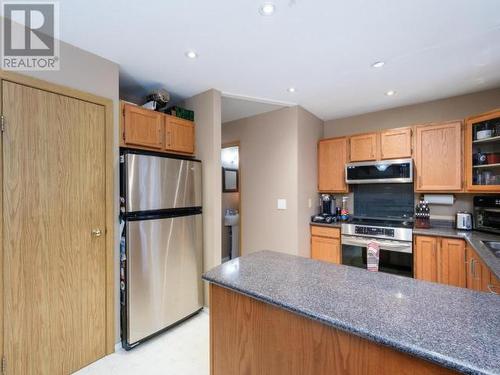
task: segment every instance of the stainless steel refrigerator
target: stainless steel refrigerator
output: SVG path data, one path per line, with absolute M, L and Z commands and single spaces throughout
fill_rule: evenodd
M 122 235 L 120 257 L 122 346 L 127 350 L 191 316 L 201 310 L 203 303 L 203 290 L 201 278 L 202 266 L 202 178 L 201 162 L 196 160 L 173 157 L 155 153 L 122 150 L 120 156 L 120 182 Z

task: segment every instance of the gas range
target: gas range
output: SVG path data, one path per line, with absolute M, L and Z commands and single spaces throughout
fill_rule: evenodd
M 375 218 L 360 217 L 353 217 L 350 221 L 342 224 L 342 234 L 350 236 L 370 237 L 374 238 L 387 239 L 397 241 L 412 241 L 413 229 L 413 221 L 410 219 Z

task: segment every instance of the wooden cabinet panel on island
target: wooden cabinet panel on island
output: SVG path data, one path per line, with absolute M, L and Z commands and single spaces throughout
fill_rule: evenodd
M 355 135 L 350 137 L 350 162 L 366 161 L 377 160 L 379 155 L 379 149 L 378 145 L 379 133 L 370 133 L 366 134 Z
M 347 138 L 344 137 L 319 140 L 318 145 L 318 190 L 321 192 L 337 192 L 342 193 L 348 191 L 348 187 L 345 181 L 345 165 L 347 162 Z
M 314 259 L 339 264 L 341 263 L 340 233 L 340 229 L 316 226 L 312 225 L 311 228 L 311 258 Z
M 408 127 L 408 128 L 391 129 L 385 130 L 380 133 L 380 155 L 381 159 L 387 159 L 410 158 L 412 155 L 412 129 Z
M 132 146 L 139 146 L 152 149 L 161 150 L 163 147 L 163 114 L 133 105 L 125 104 L 123 107 L 123 141 L 125 145 Z
M 456 239 L 427 236 L 415 236 L 414 263 L 414 277 L 417 279 L 466 288 L 465 241 L 460 239 Z
M 416 140 L 415 158 L 416 176 L 416 180 L 415 191 L 460 191 L 462 188 L 462 122 L 451 122 L 447 123 L 432 125 L 417 125 L 415 130 Z

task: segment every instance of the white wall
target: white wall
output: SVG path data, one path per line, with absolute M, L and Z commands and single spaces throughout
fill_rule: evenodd
M 119 104 L 119 66 L 115 63 L 66 43 L 61 42 L 60 47 L 61 58 L 59 71 L 32 71 L 20 72 L 23 74 L 47 81 L 57 84 L 100 96 L 108 98 L 113 100 L 114 114 L 113 112 L 114 130 L 114 138 L 113 143 L 115 157 L 113 168 L 115 179 L 115 200 L 114 204 L 116 215 L 116 219 L 114 231 L 115 235 L 115 322 L 116 343 L 120 341 L 120 325 L 119 280 L 119 225 L 118 221 L 119 187 L 118 150 Z
M 210 90 L 186 100 L 183 105 L 195 112 L 196 134 L 195 146 L 196 150 L 196 157 L 203 162 L 203 234 L 204 256 L 204 271 L 209 270 L 221 263 L 221 199 L 222 195 L 221 170 L 221 93 L 215 90 Z M 208 288 L 205 286 L 205 304 L 208 305 Z

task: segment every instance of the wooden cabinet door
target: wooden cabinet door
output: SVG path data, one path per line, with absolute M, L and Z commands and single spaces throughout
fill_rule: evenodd
M 415 187 L 415 191 L 460 191 L 462 188 L 462 122 L 454 122 L 436 125 L 417 126 L 415 134 L 416 138 L 415 161 L 417 180 Z
M 2 110 L 10 125 L 3 136 L 3 252 L 4 267 L 2 277 L 4 283 L 3 308 L 4 333 L 2 339 L 9 374 L 28 374 L 55 375 L 72 373 L 106 355 L 106 310 L 113 295 L 106 295 L 106 158 L 105 108 L 101 105 L 2 80 Z
M 347 192 L 348 188 L 345 179 L 345 165 L 347 162 L 347 139 L 346 137 L 321 140 L 318 144 L 318 190 L 321 192 Z
M 194 152 L 195 137 L 194 132 L 194 123 L 190 121 L 171 116 L 165 116 L 165 150 L 189 154 L 193 154 Z
M 465 241 L 458 239 L 442 238 L 438 247 L 438 282 L 441 283 L 466 288 L 466 258 Z
M 467 271 L 466 282 L 467 288 L 478 291 L 486 292 L 490 292 L 490 284 L 492 275 L 489 269 L 482 261 L 473 249 L 469 246 L 467 246 L 466 251 L 466 259 Z
M 422 236 L 415 236 L 414 263 L 414 277 L 417 279 L 435 282 L 438 282 L 438 237 Z
M 350 162 L 364 161 L 377 160 L 378 156 L 378 133 L 372 133 L 368 134 L 363 134 L 352 136 L 350 138 Z
M 409 158 L 412 156 L 412 128 L 402 128 L 400 129 L 391 129 L 380 132 L 380 155 L 381 159 L 386 159 Z
M 123 108 L 123 141 L 125 146 L 138 146 L 161 150 L 163 147 L 163 127 L 164 125 L 163 114 L 136 106 L 127 104 L 125 104 Z
M 320 260 L 337 264 L 340 264 L 340 240 L 336 239 L 316 236 L 311 236 L 311 258 L 313 259 Z

